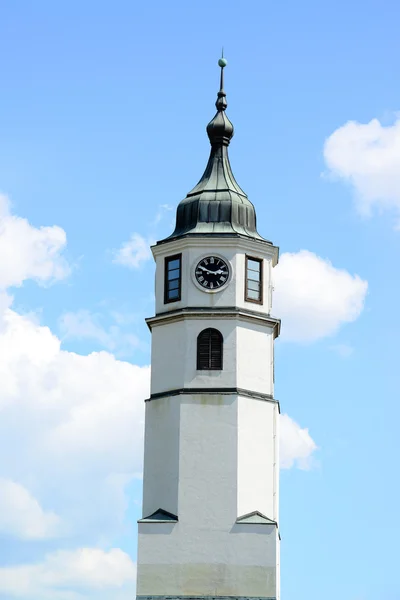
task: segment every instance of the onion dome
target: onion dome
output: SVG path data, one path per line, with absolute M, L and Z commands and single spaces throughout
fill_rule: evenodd
M 224 69 L 228 63 L 223 56 L 218 62 L 221 69 L 220 78 L 220 88 L 217 95 L 216 105 L 217 111 L 214 117 L 207 126 L 207 132 L 211 146 L 210 156 L 204 173 L 199 182 L 178 205 L 177 210 L 175 231 L 165 241 L 184 236 L 217 234 L 218 235 L 239 235 L 266 241 L 257 233 L 255 208 L 234 178 L 228 156 L 228 147 L 234 134 L 234 128 L 226 114 L 227 102 L 224 87 Z

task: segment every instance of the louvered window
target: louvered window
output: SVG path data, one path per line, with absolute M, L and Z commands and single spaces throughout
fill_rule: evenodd
M 262 294 L 263 290 L 263 263 L 262 259 L 246 256 L 245 292 L 245 301 L 261 304 L 263 303 L 263 298 Z
M 197 370 L 222 370 L 223 348 L 223 338 L 221 333 L 217 329 L 209 328 L 204 330 L 198 335 L 197 342 Z
M 175 302 L 181 300 L 181 254 L 176 255 L 165 258 L 164 291 L 164 303 Z

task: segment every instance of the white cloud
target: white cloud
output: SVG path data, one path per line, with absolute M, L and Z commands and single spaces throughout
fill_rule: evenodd
M 166 204 L 161 204 L 163 205 L 159 205 L 157 212 L 154 219 L 152 223 L 153 226 L 157 226 L 167 214 L 174 210 L 174 209 L 175 208 L 170 205 Z
M 75 338 L 79 339 L 83 338 L 87 338 L 95 340 L 99 342 L 105 346 L 109 346 L 109 336 L 103 327 L 99 323 L 95 316 L 86 310 L 81 310 L 74 312 L 64 313 L 60 319 L 60 328 L 64 338 Z
M 168 204 L 160 204 L 158 208 L 153 220 L 149 224 L 151 234 L 147 238 L 136 232 L 132 233 L 130 239 L 126 242 L 117 250 L 113 252 L 114 256 L 113 262 L 134 269 L 140 268 L 146 262 L 152 259 L 150 247 L 155 244 L 155 231 L 160 223 L 166 215 L 170 214 L 175 208 Z
M 128 555 L 120 549 L 114 547 L 108 551 L 96 548 L 81 548 L 71 551 L 60 551 L 47 555 L 41 563 L 12 566 L 0 568 L 0 594 L 7 594 L 7 598 L 21 598 L 25 600 L 76 600 L 90 597 L 94 597 L 98 600 L 124 599 L 133 598 L 135 594 L 136 567 Z
M 100 524 L 103 535 L 121 526 L 126 506 L 124 489 L 133 474 L 141 470 L 144 399 L 149 395 L 149 369 L 120 361 L 105 351 L 83 356 L 61 350 L 59 340 L 46 328 L 7 308 L 0 337 L 0 475 L 4 478 L 16 481 L 40 497 L 45 506 L 49 506 L 68 526 L 69 535 L 83 534 L 97 531 Z
M 131 322 L 129 315 L 123 322 L 123 316 L 118 313 L 112 313 L 111 316 L 117 324 L 106 328 L 101 323 L 102 320 L 101 315 L 92 313 L 83 309 L 76 312 L 65 313 L 60 319 L 60 329 L 63 339 L 89 339 L 94 340 L 109 350 L 114 351 L 118 350 L 118 355 L 129 353 L 132 349 L 144 346 L 135 334 L 129 333 L 123 331 L 122 326 Z
M 282 339 L 294 341 L 311 342 L 335 333 L 342 324 L 356 320 L 363 310 L 368 284 L 357 275 L 352 275 L 343 269 L 337 269 L 328 261 L 306 250 L 302 250 L 296 253 L 286 253 L 281 256 L 278 266 L 274 270 L 274 281 L 275 289 L 273 306 L 275 312 L 282 320 Z
M 0 258 L 0 289 L 5 289 L 12 286 L 20 286 L 24 280 L 29 278 L 41 283 L 63 279 L 69 274 L 70 268 L 61 253 L 66 244 L 66 235 L 63 229 L 56 226 L 36 228 L 29 224 L 27 220 L 11 214 L 10 209 L 10 202 L 6 196 L 0 194 Z
M 365 124 L 353 121 L 349 121 L 332 133 L 325 143 L 324 150 L 324 156 L 326 164 L 332 174 L 348 182 L 354 189 L 359 210 L 363 213 L 369 215 L 373 208 L 394 210 L 398 215 L 400 211 L 400 118 L 389 126 L 383 126 L 377 118 Z
M 313 454 L 317 447 L 310 435 L 307 428 L 302 428 L 292 419 L 286 414 L 282 414 L 280 418 L 280 467 L 283 469 L 289 469 L 295 466 L 300 469 L 306 470 L 311 468 L 312 464 Z
M 32 496 L 28 490 L 18 483 L 7 479 L 0 478 L 0 533 L 10 535 L 26 539 L 44 539 L 56 536 L 60 533 L 60 518 L 52 512 L 45 512 L 42 508 L 37 500 Z
M 130 238 L 129 241 L 124 243 L 119 250 L 115 252 L 114 258 L 114 262 L 133 269 L 136 269 L 152 258 L 150 247 L 154 242 L 151 240 L 145 238 L 137 233 L 133 233 Z

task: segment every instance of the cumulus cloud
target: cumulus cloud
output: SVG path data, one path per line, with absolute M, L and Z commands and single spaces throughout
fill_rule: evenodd
M 274 297 L 274 311 L 282 320 L 282 339 L 293 341 L 311 342 L 333 334 L 345 323 L 351 322 L 357 319 L 363 310 L 368 284 L 357 275 L 352 275 L 345 270 L 336 268 L 328 261 L 306 250 L 295 253 L 284 253 L 273 273 L 275 290 Z
M 154 242 L 148 239 L 137 233 L 133 233 L 128 241 L 123 244 L 120 249 L 114 253 L 114 262 L 133 269 L 136 269 L 140 267 L 152 257 L 150 247 Z
M 133 474 L 141 470 L 142 456 L 143 400 L 149 395 L 149 368 L 136 366 L 118 360 L 106 351 L 83 356 L 61 350 L 59 340 L 49 329 L 7 308 L 0 343 L 0 475 L 30 489 L 30 480 L 34 472 L 35 489 L 40 491 L 41 498 L 67 523 L 71 534 L 94 530 L 100 521 L 104 533 L 121 524 L 126 506 L 124 487 Z
M 125 552 L 115 547 L 107 551 L 96 548 L 80 548 L 73 551 L 58 551 L 47 555 L 42 562 L 0 568 L 0 594 L 7 595 L 7 598 L 21 598 L 25 600 L 78 600 L 94 597 L 98 600 L 126 600 L 133 598 L 135 593 L 136 566 Z
M 57 226 L 34 228 L 26 219 L 10 214 L 10 200 L 5 196 L 0 194 L 0 258 L 0 289 L 5 289 L 14 286 L 20 286 L 25 279 L 33 279 L 39 283 L 51 282 L 65 278 L 70 273 L 70 268 L 62 253 L 66 243 L 66 235 L 63 229 Z
M 172 212 L 173 210 L 174 212 L 174 207 L 168 204 L 161 204 L 163 205 L 159 205 L 154 219 L 152 223 L 152 226 L 157 226 L 163 219 L 167 214 Z
M 150 247 L 155 244 L 156 234 L 158 227 L 165 217 L 169 215 L 175 208 L 168 204 L 160 204 L 157 208 L 154 218 L 149 224 L 150 234 L 146 237 L 136 232 L 132 233 L 131 237 L 127 242 L 123 243 L 119 249 L 113 252 L 114 256 L 113 262 L 127 267 L 133 269 L 138 269 L 146 262 L 152 258 Z M 174 227 L 174 221 L 170 225 Z
M 115 352 L 117 349 L 119 355 L 131 352 L 132 349 L 144 346 L 140 341 L 137 336 L 129 332 L 123 331 L 123 326 L 132 323 L 128 314 L 124 321 L 124 316 L 117 313 L 112 313 L 111 317 L 116 323 L 106 328 L 102 323 L 101 315 L 92 313 L 89 311 L 82 309 L 76 312 L 72 312 L 64 313 L 59 321 L 60 329 L 63 339 L 76 339 L 78 340 L 87 339 L 95 341 L 105 348 Z
M 302 428 L 292 419 L 286 414 L 282 414 L 280 418 L 280 465 L 281 469 L 289 469 L 295 466 L 300 469 L 306 470 L 312 467 L 313 454 L 317 447 L 315 443 L 311 437 L 307 428 Z
M 388 126 L 383 126 L 377 118 L 365 124 L 354 121 L 348 122 L 332 133 L 325 143 L 324 150 L 324 156 L 326 164 L 331 174 L 348 182 L 354 189 L 359 210 L 368 216 L 374 207 L 382 210 L 391 209 L 400 214 L 400 120 L 398 117 L 393 124 Z
M 24 539 L 43 539 L 55 537 L 61 533 L 60 520 L 58 516 L 52 512 L 43 510 L 36 498 L 33 497 L 28 490 L 21 485 L 11 480 L 0 478 L 0 533 L 7 535 L 12 535 Z

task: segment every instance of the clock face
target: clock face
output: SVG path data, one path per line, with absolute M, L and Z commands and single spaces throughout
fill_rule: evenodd
M 215 290 L 220 288 L 227 283 L 229 276 L 229 268 L 226 262 L 221 258 L 214 256 L 208 256 L 199 261 L 195 270 L 195 276 L 197 281 L 204 289 L 211 290 Z

